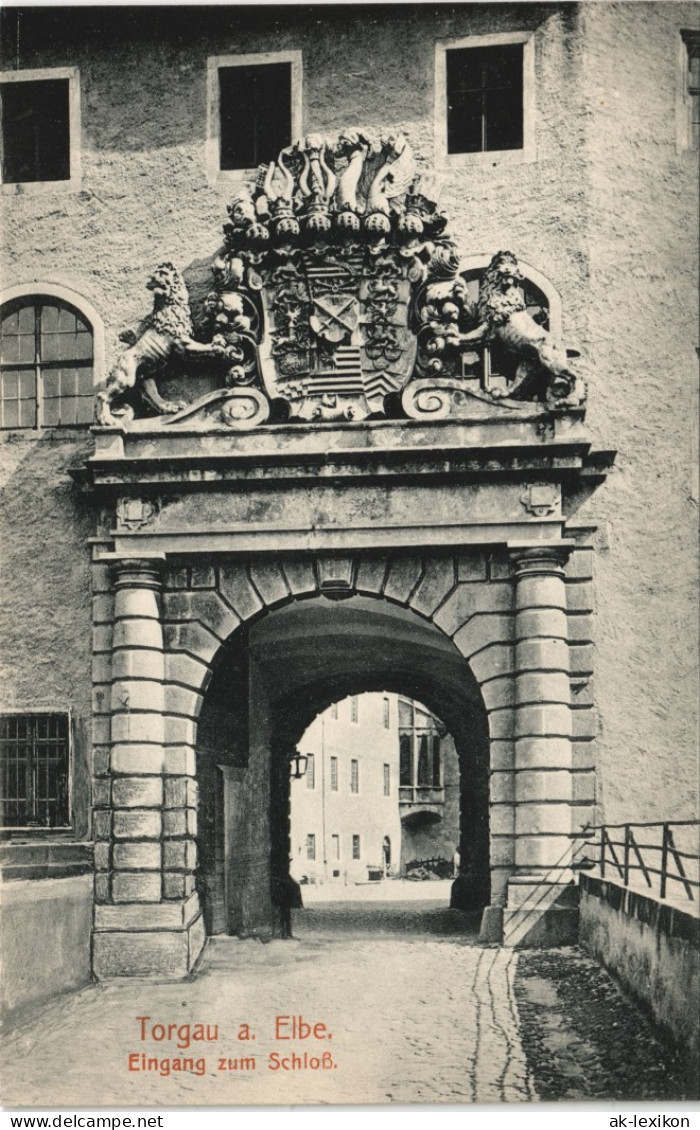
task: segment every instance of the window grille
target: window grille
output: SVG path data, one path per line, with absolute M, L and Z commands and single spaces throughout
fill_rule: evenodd
M 307 754 L 307 763 L 306 776 L 307 788 L 311 790 L 315 789 L 315 759 L 313 754 Z
M 447 153 L 469 153 L 523 149 L 523 43 L 504 45 L 453 49 L 446 52 L 447 113 Z
M 0 428 L 35 428 L 91 424 L 93 417 L 93 332 L 76 309 L 54 298 L 37 296 L 6 303 L 0 314 Z
M 384 796 L 390 796 L 391 790 L 390 784 L 391 776 L 390 765 L 386 763 L 383 766 L 383 792 Z
M 352 839 L 352 856 L 353 860 L 359 860 L 361 857 L 361 853 L 360 834 L 353 834 Z
M 315 860 L 316 856 L 316 839 L 315 834 L 307 834 L 306 840 L 307 860 Z
M 338 758 L 333 756 L 330 759 L 330 787 L 331 791 L 338 791 Z
M 388 698 L 383 698 L 383 722 L 384 728 L 389 729 L 390 727 L 390 702 Z
M 69 826 L 69 718 L 68 714 L 44 713 L 33 715 L 6 715 L 0 717 L 0 802 L 3 828 L 64 827 Z

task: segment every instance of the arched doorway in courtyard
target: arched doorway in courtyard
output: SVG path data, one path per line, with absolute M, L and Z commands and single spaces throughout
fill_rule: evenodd
M 199 825 L 199 886 L 207 932 L 269 936 L 284 933 L 295 886 L 290 877 L 290 759 L 316 716 L 340 699 L 380 691 L 408 697 L 429 707 L 453 736 L 459 762 L 459 839 L 460 875 L 452 892 L 455 905 L 473 910 L 488 905 L 492 886 L 489 838 L 489 745 L 487 715 L 479 686 L 465 658 L 450 639 L 431 622 L 387 600 L 354 595 L 340 601 L 320 596 L 279 607 L 234 633 L 219 653 L 202 707 L 198 731 Z M 419 818 L 420 799 L 415 796 L 415 816 Z

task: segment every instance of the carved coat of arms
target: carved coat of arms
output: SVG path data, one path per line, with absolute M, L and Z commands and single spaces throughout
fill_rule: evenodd
M 189 318 L 174 319 L 167 311 L 170 291 L 156 290 L 156 308 L 134 344 L 119 359 L 100 398 L 98 420 L 107 425 L 129 414 L 121 401 L 137 385 L 150 410 L 169 415 L 173 424 L 189 420 L 246 430 L 266 421 L 341 421 L 400 416 L 419 418 L 465 415 L 465 406 L 477 400 L 517 411 L 526 402 L 537 401 L 550 411 L 576 410 L 584 402 L 583 384 L 570 369 L 567 352 L 548 332 L 545 317 L 533 317 L 515 256 L 505 251 L 495 255 L 475 294 L 459 273 L 459 257 L 439 206 L 421 191 L 415 159 L 405 135 L 398 133 L 375 140 L 361 130 L 347 130 L 333 141 L 314 133 L 282 151 L 275 162 L 260 168 L 255 186 L 233 199 L 224 231 L 225 248 L 212 265 L 213 287 L 204 304 L 204 323 L 197 342 Z M 219 375 L 221 388 L 187 404 L 160 398 L 153 378 L 159 367 L 177 357 L 204 359 Z M 487 345 L 511 359 L 497 382 L 473 368 Z

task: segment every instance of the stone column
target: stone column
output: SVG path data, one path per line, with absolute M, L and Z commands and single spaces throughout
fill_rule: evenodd
M 104 838 L 97 846 L 103 873 L 96 888 L 94 970 L 97 976 L 160 974 L 184 975 L 189 971 L 203 945 L 203 929 L 197 895 L 194 890 L 196 797 L 194 779 L 169 764 L 166 734 L 163 637 L 160 613 L 160 563 L 141 559 L 121 559 L 114 566 L 115 605 L 112 660 L 110 782 L 109 808 L 96 814 L 96 835 Z
M 570 701 L 569 656 L 564 568 L 572 543 L 560 542 L 510 546 L 515 578 L 514 733 L 515 870 L 508 887 L 508 908 L 504 917 L 504 942 L 514 945 L 553 944 L 576 940 L 575 888 L 571 886 L 572 776 L 572 721 Z

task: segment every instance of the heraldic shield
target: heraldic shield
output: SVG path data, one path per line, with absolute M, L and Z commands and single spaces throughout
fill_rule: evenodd
M 260 167 L 254 187 L 240 191 L 229 206 L 223 247 L 212 263 L 213 289 L 207 294 L 195 329 L 184 279 L 172 263 L 161 264 L 147 284 L 154 297 L 153 311 L 119 357 L 98 400 L 97 421 L 104 425 L 122 424 L 134 416 L 134 408 L 164 417 L 164 425 L 249 430 L 262 423 L 360 421 L 370 418 L 480 418 L 495 410 L 513 415 L 531 414 L 533 404 L 546 412 L 581 411 L 586 387 L 570 368 L 568 351 L 549 333 L 542 294 L 531 294 L 513 253 L 498 251 L 478 281 L 462 270 L 456 246 L 447 229 L 447 217 L 423 190 L 411 147 L 402 132 L 377 139 L 354 128 L 332 140 L 313 133 L 283 150 L 269 165 Z M 193 401 L 183 399 L 179 373 L 210 388 Z

